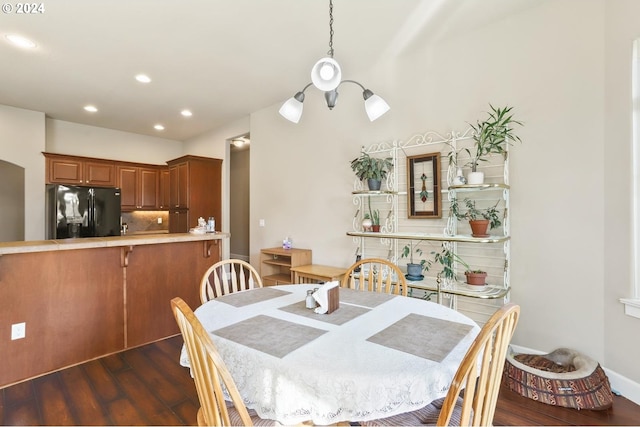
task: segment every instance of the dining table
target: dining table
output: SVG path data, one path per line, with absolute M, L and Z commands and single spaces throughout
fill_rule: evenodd
M 195 310 L 195 314 L 209 334 L 232 376 L 247 407 L 256 411 L 260 417 L 276 420 L 283 424 L 310 422 L 316 424 L 367 421 L 416 410 L 445 395 L 461 361 L 480 329 L 473 320 L 459 312 L 439 304 L 418 298 L 339 288 L 339 308 L 329 314 L 319 314 L 305 305 L 306 292 L 323 285 L 298 284 L 263 287 L 225 295 L 208 301 Z M 189 366 L 188 355 L 183 347 L 179 362 L 185 367 Z

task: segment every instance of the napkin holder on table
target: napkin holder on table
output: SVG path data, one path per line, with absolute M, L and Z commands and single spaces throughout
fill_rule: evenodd
M 339 307 L 339 284 L 338 280 L 333 282 L 328 282 L 318 289 L 313 295 L 314 298 L 319 305 L 314 311 L 319 314 L 329 314 L 338 309 Z

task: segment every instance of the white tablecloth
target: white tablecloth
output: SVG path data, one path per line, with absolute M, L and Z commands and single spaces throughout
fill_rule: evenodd
M 281 296 L 242 306 L 235 306 L 215 299 L 204 304 L 194 312 L 210 334 L 248 407 L 254 409 L 261 417 L 278 420 L 286 425 L 310 420 L 317 424 L 330 424 L 342 421 L 362 421 L 386 417 L 420 408 L 445 394 L 461 360 L 480 329 L 471 319 L 453 310 L 435 303 L 414 298 L 397 296 L 377 305 L 373 304 L 347 304 L 347 290 L 341 289 L 341 308 L 332 314 L 304 316 L 286 309 L 302 304 L 307 290 L 319 285 L 287 285 L 265 288 L 291 292 Z M 307 325 L 314 333 L 311 341 L 284 355 L 273 355 L 216 335 L 217 329 L 222 336 L 225 327 L 254 327 L 257 321 L 269 322 L 270 318 L 286 321 L 285 325 Z M 377 343 L 375 338 L 381 338 L 380 332 L 397 333 L 402 324 L 407 336 L 400 339 L 410 343 L 417 339 L 415 334 L 422 331 L 405 327 L 409 319 L 422 319 L 463 327 L 463 338 L 457 337 L 450 352 L 442 355 L 443 361 L 431 360 Z M 355 317 L 339 325 L 323 321 L 322 316 L 336 316 L 344 306 L 343 314 L 351 308 L 360 310 Z M 430 342 L 420 342 L 423 348 L 437 347 L 434 341 L 447 340 L 452 334 L 443 332 L 440 327 L 433 327 L 427 332 L 435 335 Z M 270 334 L 259 330 L 246 331 L 260 338 Z M 183 348 L 181 359 L 182 366 L 188 366 L 188 358 Z M 282 331 L 283 347 L 286 333 Z

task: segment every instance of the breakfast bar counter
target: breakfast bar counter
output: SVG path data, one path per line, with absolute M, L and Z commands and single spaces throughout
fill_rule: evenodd
M 170 310 L 170 300 L 178 295 L 194 307 L 199 305 L 199 281 L 208 267 L 221 259 L 222 244 L 228 244 L 229 233 L 194 234 L 186 233 L 130 235 L 99 238 L 87 238 L 0 243 L 0 299 L 4 308 L 0 311 L 0 361 L 0 388 L 14 383 L 109 354 L 162 339 L 180 333 Z M 24 324 L 24 338 L 12 337 L 13 326 Z
M 120 236 L 80 238 L 53 240 L 29 241 L 0 242 L 0 255 L 22 253 L 85 249 L 91 248 L 114 247 L 146 245 L 166 243 L 206 241 L 218 241 L 229 237 L 228 233 L 215 232 L 217 233 L 194 234 L 188 233 L 127 234 Z

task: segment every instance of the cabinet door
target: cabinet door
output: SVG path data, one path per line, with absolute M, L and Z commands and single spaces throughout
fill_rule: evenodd
M 170 180 L 170 184 L 169 197 L 170 208 L 179 208 L 178 191 L 178 165 L 169 167 Z
M 106 162 L 90 161 L 84 161 L 84 180 L 86 185 L 108 187 L 113 187 L 116 185 L 115 164 Z
M 180 208 L 189 208 L 189 193 L 190 189 L 189 184 L 189 166 L 187 162 L 182 164 L 178 165 L 178 203 Z
M 188 199 L 189 193 L 189 175 L 188 177 L 189 168 L 188 164 L 185 162 L 170 167 L 170 202 L 171 208 L 180 208 L 185 209 L 189 207 Z
M 118 185 L 121 190 L 121 210 L 133 210 L 137 209 L 138 191 L 137 183 L 138 177 L 138 168 L 126 166 L 118 166 Z
M 77 159 L 67 158 L 50 158 L 47 160 L 48 174 L 48 183 L 55 183 L 79 185 L 83 184 L 83 162 Z
M 139 174 L 138 209 L 154 209 L 158 207 L 158 186 L 159 178 L 157 169 L 145 168 L 141 168 L 138 170 Z
M 170 173 L 169 169 L 161 169 L 159 172 L 159 194 L 158 207 L 162 209 L 170 208 Z
M 169 233 L 184 233 L 189 231 L 189 212 L 185 210 L 175 211 L 177 210 L 173 210 L 169 212 Z

